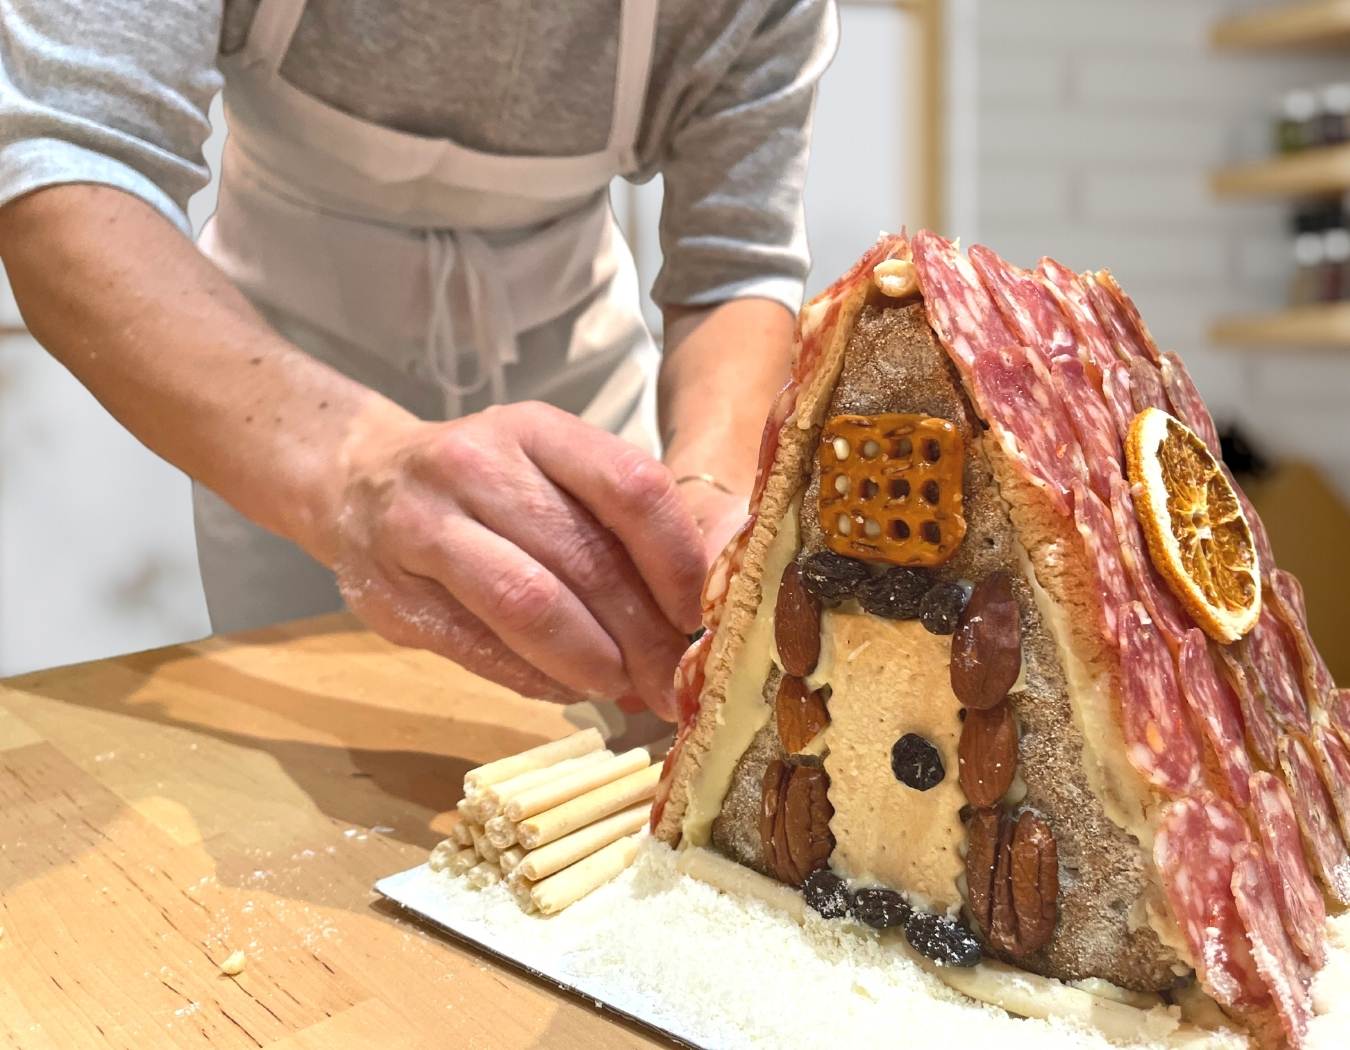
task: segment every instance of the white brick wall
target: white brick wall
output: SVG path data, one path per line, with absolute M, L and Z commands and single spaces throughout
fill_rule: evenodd
M 1207 194 L 1207 173 L 1225 163 L 1261 155 L 1267 143 L 1266 114 L 1284 90 L 1345 77 L 1344 57 L 1216 55 L 1207 46 L 1209 26 L 1240 4 L 1227 0 L 955 0 L 954 47 L 975 58 L 953 76 L 974 76 L 974 148 L 955 157 L 955 212 L 968 224 L 951 232 L 986 243 L 1023 265 L 1049 253 L 1076 268 L 1110 267 L 1134 296 L 1160 342 L 1183 353 L 1220 419 L 1237 419 L 1269 453 L 1317 458 L 1350 494 L 1350 413 L 1343 411 L 1344 392 L 1350 391 L 1350 356 L 1294 352 L 1242 353 L 1210 347 L 1204 334 L 1212 318 L 1225 312 L 1267 309 L 1281 304 L 1289 271 L 1284 205 L 1218 203 Z

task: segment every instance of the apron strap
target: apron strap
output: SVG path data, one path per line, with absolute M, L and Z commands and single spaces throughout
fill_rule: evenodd
M 278 73 L 304 11 L 306 0 L 261 0 L 251 25 L 244 49 L 244 59 L 249 62 L 263 65 L 269 73 L 274 75 Z
M 616 158 L 620 171 L 629 172 L 637 167 L 635 149 L 646 97 L 650 68 L 654 47 L 658 0 L 623 0 L 613 106 L 613 117 L 607 150 Z

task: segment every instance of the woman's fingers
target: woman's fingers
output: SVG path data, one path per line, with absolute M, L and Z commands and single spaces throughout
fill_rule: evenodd
M 674 710 L 673 678 L 676 665 L 687 644 L 687 637 L 674 628 L 653 599 L 628 554 L 613 532 L 599 524 L 585 508 L 528 465 L 517 475 L 516 499 L 503 499 L 496 493 L 465 497 L 464 507 L 488 528 L 507 537 L 566 584 L 618 646 L 633 689 L 657 713 L 669 718 Z
M 674 627 L 687 633 L 697 629 L 699 621 L 699 595 L 707 567 L 700 533 L 665 466 L 634 446 L 549 405 L 530 405 L 529 423 L 519 427 L 520 446 L 548 478 L 576 499 L 600 524 L 613 531 L 626 550 L 660 609 Z
M 392 580 L 382 575 L 359 579 L 339 574 L 340 587 L 349 607 L 364 623 L 381 636 L 398 645 L 428 650 L 456 662 L 475 674 L 528 697 L 570 704 L 585 699 L 583 694 L 551 678 L 510 650 L 480 621 L 447 593 L 437 581 L 399 573 Z
M 436 581 L 506 647 L 546 676 L 590 699 L 613 698 L 631 690 L 631 681 L 618 645 L 578 595 L 556 574 L 520 548 L 512 537 L 498 534 L 464 515 L 447 516 L 429 542 L 404 553 L 400 561 L 407 571 Z

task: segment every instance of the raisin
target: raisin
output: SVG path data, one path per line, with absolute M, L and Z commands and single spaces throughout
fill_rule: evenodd
M 826 868 L 821 868 L 811 873 L 806 879 L 803 885 L 803 893 L 807 904 L 823 917 L 829 919 L 846 917 L 852 910 L 852 897 L 843 879 Z
M 929 741 L 918 734 L 908 733 L 899 738 L 891 748 L 891 768 L 897 779 L 915 790 L 926 791 L 940 783 L 945 778 L 945 770 L 939 750 Z
M 894 567 L 860 585 L 856 595 L 860 605 L 865 611 L 874 615 L 897 620 L 910 620 L 918 618 L 923 598 L 931 586 L 931 580 L 924 574 L 908 568 Z
M 967 599 L 967 591 L 957 583 L 937 583 L 924 594 L 920 604 L 919 618 L 927 630 L 937 635 L 950 635 L 954 632 Z
M 801 581 L 807 591 L 818 599 L 835 602 L 850 599 L 870 578 L 870 572 L 863 562 L 826 550 L 809 556 L 801 562 Z
M 960 925 L 942 916 L 922 911 L 912 911 L 905 923 L 904 931 L 911 946 L 921 954 L 941 966 L 970 967 L 975 965 L 981 960 L 981 950 L 978 942 L 970 932 Z
M 912 911 L 902 896 L 894 890 L 878 887 L 856 890 L 853 900 L 853 912 L 857 919 L 870 927 L 880 930 L 902 925 L 908 921 Z

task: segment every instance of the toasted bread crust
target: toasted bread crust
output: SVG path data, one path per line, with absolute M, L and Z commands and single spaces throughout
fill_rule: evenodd
M 834 325 L 813 372 L 803 381 L 795 410 L 783 424 L 757 516 L 749 536 L 740 571 L 730 581 L 720 623 L 709 656 L 699 712 L 670 775 L 670 789 L 664 809 L 652 833 L 671 845 L 678 844 L 691 786 L 715 734 L 727 684 L 761 600 L 761 582 L 765 557 L 793 500 L 807 480 L 825 409 L 838 377 L 853 324 L 867 296 L 871 284 L 855 283 L 844 295 L 832 320 Z M 803 308 L 799 322 L 804 332 L 820 315 L 812 310 L 820 304 L 817 300 Z

